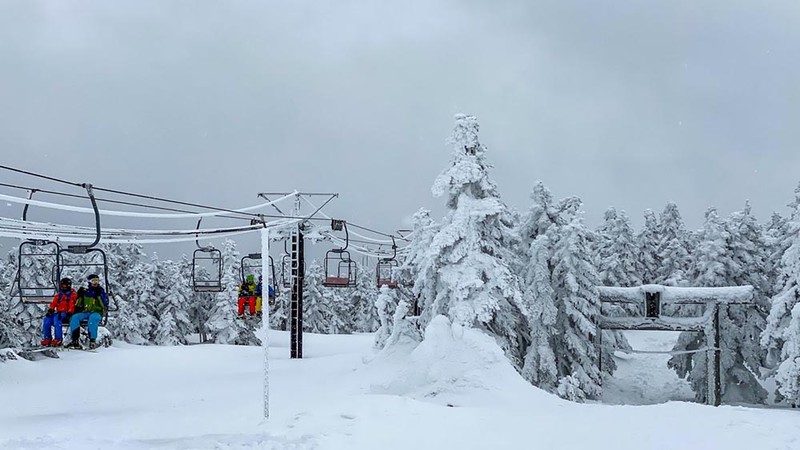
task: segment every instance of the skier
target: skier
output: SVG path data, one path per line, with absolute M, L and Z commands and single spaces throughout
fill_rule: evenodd
M 256 309 L 258 315 L 262 310 L 262 304 L 263 286 L 262 288 L 263 280 L 263 276 L 259 276 L 258 285 L 257 283 L 255 293 L 256 297 Z M 268 301 L 270 306 L 273 306 L 275 301 L 275 291 L 272 285 L 268 285 Z
M 100 285 L 100 280 L 98 275 L 94 274 L 88 277 L 89 285 L 86 289 L 80 288 L 78 292 L 78 298 L 74 308 L 75 312 L 70 320 L 70 325 L 71 341 L 68 347 L 77 348 L 81 348 L 79 343 L 80 331 L 80 322 L 83 320 L 88 320 L 88 324 L 90 341 L 89 345 L 91 349 L 97 348 L 96 340 L 98 333 L 98 326 L 108 308 L 108 298 L 106 293 Z
M 63 334 L 62 327 L 62 323 L 66 321 L 73 312 L 78 293 L 72 287 L 72 282 L 70 278 L 62 278 L 59 283 L 59 289 L 49 306 L 43 321 L 41 345 L 45 347 L 49 346 L 58 347 L 62 345 Z M 52 338 L 52 328 L 55 327 L 55 339 Z
M 246 278 L 245 282 L 238 288 L 238 313 L 240 316 L 244 315 L 244 310 L 246 303 L 248 306 L 248 310 L 251 315 L 256 314 L 256 286 L 254 278 L 254 275 L 250 274 Z

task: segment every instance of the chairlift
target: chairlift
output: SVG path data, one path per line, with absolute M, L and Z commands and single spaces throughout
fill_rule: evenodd
M 392 240 L 392 244 L 393 256 L 386 258 L 379 258 L 376 267 L 376 275 L 377 287 L 380 288 L 385 285 L 390 288 L 397 288 L 397 280 L 395 279 L 394 272 L 399 265 L 398 261 L 396 260 L 397 252 L 397 247 L 393 236 L 391 236 Z
M 201 246 L 196 238 L 196 244 L 198 248 L 194 250 L 192 260 L 192 286 L 194 292 L 219 292 L 223 291 L 222 279 L 223 267 L 223 260 L 221 251 L 213 246 Z M 202 219 L 201 217 L 197 223 L 198 231 Z
M 102 273 L 103 287 L 109 299 L 108 311 L 118 311 L 118 306 L 109 287 L 108 265 L 106 253 L 100 248 L 95 247 L 99 242 L 101 237 L 100 216 L 96 201 L 91 188 L 91 184 L 84 184 L 95 213 L 96 236 L 94 241 L 88 245 L 70 245 L 65 248 L 61 248 L 58 253 L 58 274 L 56 279 L 61 279 L 67 277 L 73 279 L 73 286 L 76 280 L 85 280 L 89 274 Z M 102 321 L 105 323 L 107 317 Z
M 22 302 L 28 304 L 49 303 L 57 292 L 59 265 L 58 255 L 61 249 L 57 242 L 44 240 L 27 240 L 20 243 L 18 250 L 18 268 L 14 282 Z
M 287 253 L 282 255 L 281 260 L 281 271 L 280 284 L 285 288 L 291 288 L 292 281 L 291 274 L 291 256 Z
M 256 278 L 262 275 L 262 266 L 261 262 L 262 258 L 262 253 L 251 253 L 244 256 L 241 260 L 240 273 L 241 271 L 241 283 L 244 284 L 246 280 L 247 275 L 252 275 Z M 268 256 L 269 264 L 269 269 L 271 273 L 270 281 L 277 294 L 277 287 L 275 284 L 276 279 L 275 274 L 274 259 L 270 256 Z
M 15 278 L 12 284 L 12 297 L 18 294 L 22 303 L 31 304 L 49 303 L 57 291 L 59 268 L 58 254 L 61 248 L 57 242 L 48 240 L 29 239 L 21 242 L 18 248 L 17 269 Z M 23 207 L 22 220 L 27 222 L 28 203 Z M 29 192 L 28 199 L 32 199 L 33 195 L 37 190 L 33 189 Z M 16 285 L 17 291 L 13 292 Z
M 322 284 L 327 287 L 352 287 L 356 285 L 357 266 L 350 256 L 350 252 L 346 250 L 349 244 L 349 236 L 347 231 L 346 222 L 343 220 L 331 219 L 331 228 L 335 231 L 345 230 L 345 245 L 343 248 L 327 250 L 324 261 L 325 269 L 325 278 Z

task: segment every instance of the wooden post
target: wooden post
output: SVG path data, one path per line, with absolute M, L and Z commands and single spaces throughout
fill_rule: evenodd
M 599 324 L 596 324 L 597 341 L 598 361 L 598 370 L 602 375 L 602 370 L 603 366 L 602 363 L 603 351 L 602 347 L 603 341 L 603 330 Z
M 715 303 L 708 306 L 713 308 L 711 314 L 711 322 L 706 329 L 706 344 L 708 348 L 706 365 L 707 369 L 707 393 L 706 404 L 713 406 L 719 406 L 721 402 L 720 358 L 721 356 L 720 348 L 719 311 L 719 304 Z

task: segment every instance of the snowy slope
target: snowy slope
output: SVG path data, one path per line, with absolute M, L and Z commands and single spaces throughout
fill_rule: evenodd
M 604 381 L 602 401 L 607 404 L 618 404 L 639 405 L 663 403 L 670 401 L 694 401 L 694 394 L 688 381 L 678 378 L 674 371 L 667 367 L 667 362 L 670 358 L 669 354 L 627 354 L 617 351 L 616 356 L 617 369 L 612 377 L 607 377 Z M 633 349 L 647 351 L 670 351 L 677 340 L 680 332 L 656 331 L 627 331 L 623 333 Z
M 61 353 L 61 358 L 38 361 L 10 361 L 0 366 L 0 448 L 139 449 L 269 448 L 370 449 L 510 449 L 514 448 L 639 450 L 646 449 L 800 449 L 800 417 L 796 411 L 727 407 L 715 408 L 679 402 L 648 406 L 616 406 L 568 403 L 525 384 L 480 335 L 439 326 L 437 344 L 376 355 L 371 348 L 373 335 L 335 336 L 305 335 L 305 360 L 289 360 L 287 333 L 271 331 L 271 419 L 262 423 L 262 349 L 254 347 L 200 345 L 185 347 L 139 347 L 121 344 L 97 353 L 73 352 Z

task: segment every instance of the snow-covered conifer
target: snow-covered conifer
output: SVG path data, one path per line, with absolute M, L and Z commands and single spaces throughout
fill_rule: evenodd
M 119 310 L 113 322 L 115 338 L 132 344 L 143 345 L 150 343 L 151 334 L 156 324 L 156 318 L 153 314 L 150 305 L 151 295 L 154 290 L 151 275 L 153 270 L 151 262 L 142 261 L 129 268 L 124 277 L 130 277 L 129 283 L 125 283 L 121 288 L 123 292 L 118 296 Z
M 657 272 L 657 283 L 666 285 L 679 286 L 688 284 L 688 277 L 687 273 L 690 262 L 690 257 L 687 244 L 688 235 L 676 204 L 671 202 L 666 205 L 659 218 L 658 234 L 660 239 L 656 258 L 661 262 Z
M 357 271 L 356 287 L 352 291 L 351 297 L 353 315 L 351 320 L 352 324 L 351 331 L 360 332 L 373 332 L 377 330 L 379 326 L 378 312 L 375 308 L 375 300 L 377 296 L 377 291 L 374 267 L 371 271 L 366 267 L 360 267 Z
M 117 330 L 119 322 L 128 320 L 123 309 L 127 310 L 131 309 L 130 303 L 134 302 L 140 294 L 142 284 L 141 273 L 136 271 L 135 267 L 145 261 L 145 254 L 140 244 L 123 244 L 113 243 L 102 245 L 106 253 L 109 270 L 109 295 L 112 308 L 120 309 L 117 313 L 109 316 L 107 327 L 117 338 L 131 342 L 122 336 L 117 336 Z M 126 329 L 130 330 L 136 324 L 125 324 Z M 127 303 L 124 307 L 122 303 Z
M 559 382 L 559 392 L 565 392 L 571 398 L 595 398 L 601 393 L 601 376 L 598 367 L 598 356 L 595 345 L 597 334 L 595 320 L 599 310 L 599 295 L 596 287 L 599 283 L 599 277 L 591 261 L 591 255 L 587 243 L 588 232 L 582 222 L 582 217 L 580 213 L 572 215 L 571 222 L 559 229 L 558 238 L 554 246 L 554 259 L 555 263 L 552 276 L 556 305 L 558 312 L 556 323 L 557 332 L 554 338 L 554 351 L 558 368 Z M 561 388 L 567 385 L 571 388 L 566 390 Z
M 322 283 L 325 277 L 324 269 L 320 263 L 315 261 L 308 268 L 305 274 L 303 305 L 303 330 L 309 332 L 327 334 L 350 333 L 351 329 L 352 304 L 348 295 L 352 289 L 348 288 L 333 288 L 325 287 Z
M 180 275 L 179 265 L 171 261 L 164 261 L 159 264 L 156 282 L 157 289 L 161 292 L 158 307 L 158 320 L 153 333 L 153 341 L 158 345 L 169 345 L 186 344 L 188 335 L 192 332 L 193 327 L 187 312 L 191 296 L 190 280 Z M 185 267 L 190 265 L 191 261 L 184 255 L 180 264 Z
M 551 392 L 556 391 L 558 380 L 558 373 L 552 340 L 556 330 L 556 323 L 558 311 L 555 305 L 555 296 L 551 283 L 550 258 L 553 250 L 550 238 L 547 233 L 537 236 L 531 243 L 528 254 L 529 258 L 523 284 L 523 297 L 529 311 L 530 321 L 530 343 L 525 355 L 524 362 L 521 372 L 524 378 L 536 386 Z
M 422 208 L 413 215 L 412 222 L 413 226 L 411 240 L 405 257 L 398 271 L 399 289 L 408 296 L 413 298 L 418 307 L 433 304 L 436 294 L 435 284 L 436 278 L 435 273 L 438 269 L 438 260 L 435 256 L 430 254 L 431 242 L 438 229 L 437 224 L 431 219 L 429 210 Z
M 638 265 L 643 284 L 651 284 L 656 282 L 660 262 L 658 258 L 659 235 L 658 220 L 654 212 L 647 208 L 644 212 L 644 224 L 642 229 L 636 238 L 639 258 Z
M 693 255 L 690 271 L 694 285 L 701 287 L 719 287 L 753 284 L 757 298 L 763 295 L 764 283 L 757 276 L 763 268 L 763 245 L 758 249 L 754 246 L 762 241 L 758 225 L 750 214 L 749 204 L 744 212 L 734 213 L 726 224 L 719 218 L 715 208 L 708 209 L 702 231 L 698 234 L 699 242 Z M 726 402 L 740 402 L 757 403 L 765 401 L 767 393 L 760 385 L 753 373 L 758 373 L 763 359 L 761 350 L 757 343 L 763 324 L 763 317 L 757 305 L 720 305 L 720 328 L 722 400 Z M 673 356 L 669 364 L 681 375 L 688 375 L 698 401 L 706 401 L 708 377 L 705 352 Z M 694 333 L 683 333 L 674 350 L 688 350 L 700 348 L 702 338 Z
M 398 306 L 398 299 L 395 291 L 387 286 L 381 286 L 379 293 L 375 302 L 375 308 L 378 314 L 380 325 L 375 335 L 375 348 L 383 348 L 391 334 L 394 328 L 394 316 Z
M 642 284 L 642 280 L 637 262 L 638 258 L 638 250 L 629 219 L 623 210 L 618 212 L 613 206 L 606 211 L 603 222 L 597 231 L 596 258 L 597 268 L 601 283 L 606 286 L 632 287 Z
M 411 306 L 408 300 L 404 298 L 400 298 L 392 319 L 392 329 L 390 334 L 386 340 L 384 347 L 389 347 L 395 345 L 410 345 L 415 346 L 422 341 L 422 335 L 416 324 L 416 320 L 410 319 L 411 313 Z
M 800 396 L 798 392 L 800 368 L 800 333 L 798 327 L 800 312 L 800 278 L 800 184 L 795 191 L 795 201 L 789 205 L 794 207 L 787 225 L 789 246 L 780 258 L 775 294 L 771 301 L 771 306 L 765 329 L 762 335 L 761 342 L 779 362 L 776 378 L 778 385 L 779 398 L 784 398 L 794 404 L 800 404 Z
M 0 294 L 0 327 L 0 349 L 11 347 L 19 347 L 29 343 L 30 335 L 26 336 L 25 330 L 20 325 L 15 312 L 21 304 L 18 297 L 13 297 L 4 294 L 9 292 L 11 283 L 13 280 L 15 269 L 15 256 L 16 251 L 12 250 L 4 260 L 0 258 Z
M 486 149 L 478 140 L 478 122 L 474 116 L 460 114 L 455 116 L 456 122 L 450 142 L 453 148 L 451 165 L 438 176 L 431 190 L 435 197 L 446 196 L 447 214 L 432 240 L 427 263 L 422 265 L 434 278 L 431 282 L 436 295 L 432 304 L 424 295 L 420 298 L 423 314 L 421 318 L 424 325 L 438 315 L 445 315 L 458 325 L 480 329 L 494 337 L 517 368 L 522 368 L 527 334 L 527 320 L 524 315 L 518 279 L 512 269 L 515 247 L 518 241 L 513 230 L 512 218 L 502 201 L 495 184 L 488 176 L 489 165 L 486 160 Z

